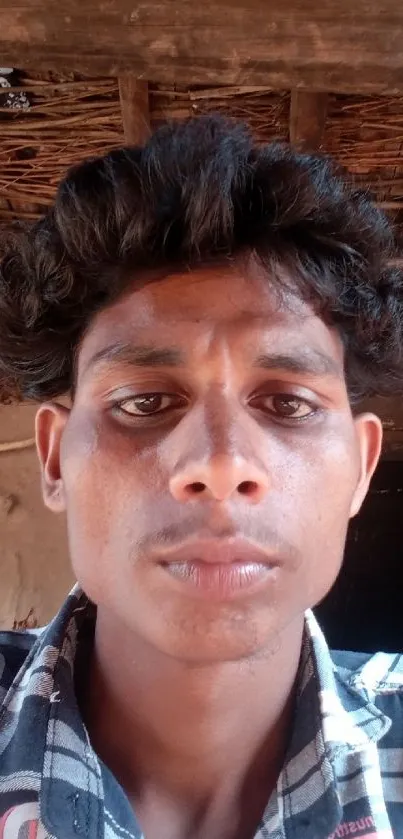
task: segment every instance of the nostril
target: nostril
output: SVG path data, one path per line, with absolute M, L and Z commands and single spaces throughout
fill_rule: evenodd
M 190 485 L 190 489 L 193 494 L 198 494 L 202 493 L 205 489 L 205 485 L 201 482 L 195 482 Z
M 239 493 L 242 494 L 249 495 L 254 492 L 255 492 L 256 488 L 256 483 L 253 481 L 244 481 L 239 484 L 238 489 Z

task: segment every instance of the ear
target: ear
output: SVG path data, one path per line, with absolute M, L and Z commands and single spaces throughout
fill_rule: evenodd
M 376 415 L 369 413 L 365 413 L 355 417 L 355 426 L 359 445 L 360 461 L 360 469 L 359 480 L 352 501 L 350 512 L 350 518 L 354 517 L 359 511 L 368 491 L 371 479 L 378 463 L 381 452 L 383 432 L 381 420 Z
M 44 503 L 52 512 L 59 513 L 65 511 L 65 495 L 60 466 L 60 450 L 63 431 L 71 411 L 67 408 L 57 403 L 47 403 L 42 405 L 37 412 L 35 420 L 36 444 L 38 456 L 41 468 L 42 480 L 42 491 Z

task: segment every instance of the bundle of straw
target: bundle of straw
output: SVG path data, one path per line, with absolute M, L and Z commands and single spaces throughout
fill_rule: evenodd
M 16 218 L 27 220 L 37 218 L 52 202 L 57 184 L 67 169 L 84 158 L 104 153 L 110 149 L 122 144 L 123 137 L 117 81 L 112 79 L 63 80 L 59 81 L 27 78 L 18 89 L 26 91 L 31 103 L 29 110 L 13 111 L 8 108 L 0 108 L 0 218 L 7 220 Z
M 117 80 L 109 78 L 96 79 L 71 76 L 23 77 L 17 90 L 26 92 L 31 104 L 29 110 L 13 111 L 8 108 L 0 108 L 0 222 L 6 223 L 16 219 L 29 221 L 38 218 L 51 203 L 58 183 L 68 168 L 85 158 L 101 154 L 122 145 L 124 141 Z M 399 211 L 403 209 L 403 97 L 379 97 L 330 95 L 323 150 L 330 153 L 349 170 L 353 179 L 373 192 L 379 202 L 399 220 Z M 288 141 L 289 109 L 289 92 L 275 92 L 265 87 L 227 87 L 211 88 L 153 85 L 150 89 L 150 110 L 152 127 L 165 122 L 214 111 L 248 122 L 258 141 Z
M 331 96 L 325 129 L 324 148 L 331 154 L 353 175 L 355 181 L 370 188 L 376 195 L 377 199 L 388 209 L 403 209 L 403 97 L 345 96 Z

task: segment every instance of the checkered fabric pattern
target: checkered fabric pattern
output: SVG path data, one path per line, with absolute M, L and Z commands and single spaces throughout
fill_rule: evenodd
M 403 839 L 403 656 L 379 653 L 375 655 L 329 651 L 313 613 L 306 613 L 305 630 L 298 679 L 297 704 L 288 752 L 275 790 L 268 793 L 268 804 L 254 839 L 336 839 L 353 836 L 357 839 Z M 75 668 L 83 645 L 92 639 L 97 611 L 77 585 L 53 620 L 45 629 L 0 633 L 0 839 L 142 839 L 142 832 L 123 789 L 93 749 L 77 705 L 74 684 Z

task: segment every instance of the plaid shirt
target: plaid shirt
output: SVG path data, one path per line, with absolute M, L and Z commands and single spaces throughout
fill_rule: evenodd
M 296 711 L 287 758 L 254 839 L 338 839 L 342 837 L 381 839 L 403 838 L 403 656 L 376 654 L 330 653 L 313 613 L 307 612 L 299 673 Z M 95 608 L 76 585 L 52 623 L 40 630 L 0 633 L 0 839 L 141 839 L 142 833 L 122 788 L 94 751 L 78 709 L 74 686 L 81 650 L 92 643 L 96 615 Z

